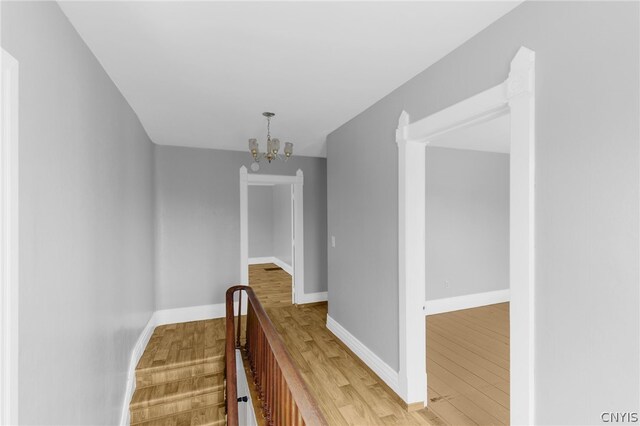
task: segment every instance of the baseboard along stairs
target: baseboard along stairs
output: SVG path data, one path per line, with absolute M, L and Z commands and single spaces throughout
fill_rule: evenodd
M 197 321 L 159 326 L 155 329 L 143 354 L 135 370 L 136 388 L 129 406 L 130 412 L 130 424 L 135 426 L 222 425 L 226 424 L 224 397 L 224 352 L 225 346 L 224 319 Z

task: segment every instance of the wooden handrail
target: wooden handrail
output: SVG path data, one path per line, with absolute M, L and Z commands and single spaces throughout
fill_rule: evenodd
M 326 421 L 276 330 L 264 309 L 249 286 L 239 285 L 228 288 L 226 294 L 226 392 L 227 426 L 238 426 L 238 415 L 236 361 L 235 349 L 243 349 L 249 361 L 251 374 L 259 396 L 263 414 L 268 425 L 327 425 Z M 247 294 L 247 320 L 245 334 L 246 339 L 244 348 L 241 344 L 241 334 L 242 290 Z M 239 299 L 237 319 L 238 329 L 236 335 L 234 309 L 234 294 L 239 291 Z

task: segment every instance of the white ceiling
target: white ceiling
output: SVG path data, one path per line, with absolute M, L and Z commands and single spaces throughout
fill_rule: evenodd
M 476 125 L 463 128 L 447 134 L 431 141 L 428 146 L 480 151 L 503 153 L 510 153 L 510 117 L 508 114 Z
M 432 64 L 519 4 L 519 1 L 483 2 L 193 2 L 119 1 L 109 2 L 75 1 L 60 3 L 64 12 L 136 112 L 152 140 L 159 144 L 238 150 L 247 150 L 247 138 L 258 137 L 263 149 L 266 130 L 262 111 L 272 111 L 277 114 L 272 123 L 272 135 L 294 143 L 294 155 L 326 156 L 325 138 L 329 133 Z

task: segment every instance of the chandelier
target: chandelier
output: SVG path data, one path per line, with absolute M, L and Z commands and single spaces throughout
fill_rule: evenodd
M 280 149 L 280 140 L 276 138 L 271 139 L 270 130 L 270 124 L 271 118 L 275 116 L 275 113 L 269 112 L 263 112 L 263 116 L 267 118 L 267 152 L 261 153 L 259 149 L 259 144 L 256 138 L 249 139 L 249 150 L 255 162 L 251 166 L 252 170 L 260 169 L 257 163 L 264 158 L 271 164 L 271 161 L 276 159 L 286 161 L 292 156 L 293 150 L 293 144 L 289 142 L 284 143 L 284 158 L 278 153 Z

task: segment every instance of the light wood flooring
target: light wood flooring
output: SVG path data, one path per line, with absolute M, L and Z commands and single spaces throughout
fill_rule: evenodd
M 481 425 L 509 423 L 509 303 L 500 304 L 429 316 L 426 320 L 427 337 L 428 407 L 408 414 L 394 393 L 326 328 L 327 304 L 291 305 L 290 276 L 283 271 L 264 271 L 277 265 L 252 265 L 250 272 L 250 284 L 265 307 L 330 424 L 428 424 Z
M 408 413 L 393 392 L 329 331 L 326 327 L 327 303 L 310 304 L 276 308 L 268 308 L 267 312 L 297 365 L 311 392 L 317 400 L 327 420 L 330 425 L 371 425 L 394 424 L 400 425 L 419 424 L 440 425 L 444 423 L 428 408 Z
M 130 404 L 130 424 L 138 426 L 174 426 L 225 425 L 224 388 L 225 319 L 216 319 L 158 326 L 155 330 L 136 368 L 136 389 Z
M 266 264 L 257 264 L 249 266 L 249 284 L 264 308 L 292 306 L 292 276 L 273 263 Z
M 509 420 L 509 334 L 508 303 L 430 316 L 426 319 L 427 331 L 428 408 L 409 412 L 390 389 L 326 328 L 327 304 L 291 305 L 290 278 L 283 270 L 264 271 L 276 265 L 254 265 L 252 285 L 293 358 L 330 425 L 432 424 L 437 425 L 507 424 Z M 136 369 L 136 391 L 130 404 L 131 424 L 148 426 L 157 425 L 223 425 L 225 420 L 223 380 L 224 358 L 224 318 L 169 325 L 157 327 Z M 281 287 L 281 294 L 268 285 Z
M 326 417 L 330 425 L 419 424 L 485 425 L 509 423 L 509 334 L 508 303 L 430 316 L 426 319 L 427 331 L 428 408 L 408 413 L 398 399 L 374 373 L 369 369 L 326 328 L 327 304 L 323 303 L 266 309 Z
M 426 320 L 427 338 L 427 360 L 429 408 L 448 424 L 477 424 L 484 425 L 509 423 L 509 303 L 494 305 L 428 316 Z

